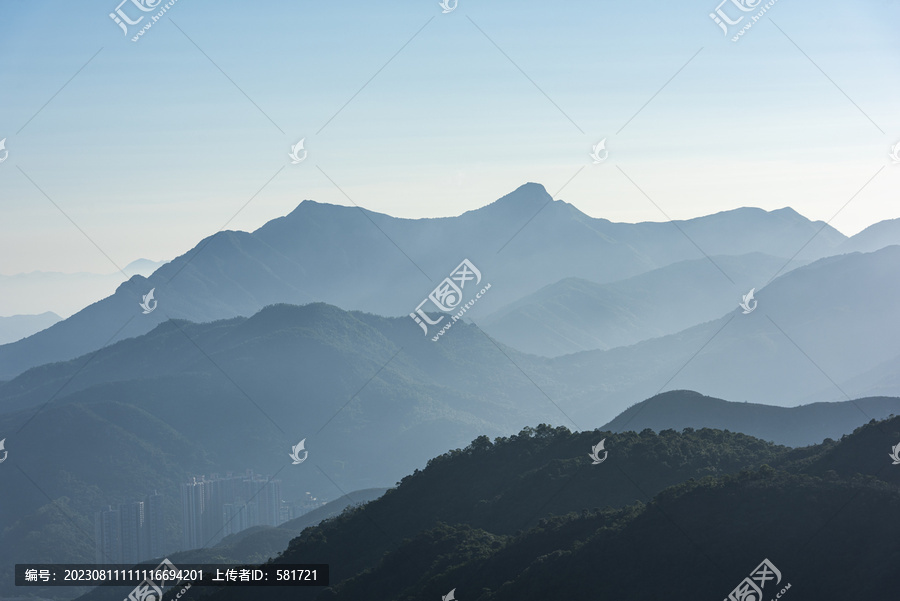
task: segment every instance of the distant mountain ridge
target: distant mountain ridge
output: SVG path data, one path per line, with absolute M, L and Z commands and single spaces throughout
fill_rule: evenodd
M 648 428 L 658 432 L 665 429 L 677 430 L 709 428 L 739 432 L 779 444 L 796 447 L 817 444 L 828 438 L 837 439 L 846 434 L 849 427 L 860 427 L 872 419 L 881 420 L 900 414 L 900 397 L 871 397 L 838 402 L 818 403 L 793 407 L 781 407 L 749 403 L 737 403 L 705 396 L 697 392 L 680 390 L 663 393 L 633 405 L 600 429 L 615 432 L 630 430 L 639 431 Z
M 16 315 L 5 317 L 0 316 L 0 344 L 5 344 L 19 340 L 45 329 L 62 320 L 62 318 L 53 312 L 46 312 L 38 315 Z
M 900 246 L 890 246 L 873 253 L 855 253 L 824 258 L 783 275 L 757 293 L 755 310 L 747 315 L 737 306 L 724 317 L 669 335 L 605 351 L 587 351 L 526 365 L 532 377 L 554 377 L 541 387 L 554 399 L 566 399 L 566 411 L 576 422 L 598 415 L 585 408 L 609 403 L 623 409 L 623 399 L 648 398 L 665 390 L 681 389 L 700 390 L 709 396 L 783 406 L 870 396 L 896 396 L 900 390 L 890 390 L 885 373 L 871 371 L 900 353 L 900 323 L 896 318 L 896 300 L 900 295 L 900 281 L 894 276 L 900 269 Z M 875 377 L 882 381 L 876 389 Z
M 252 233 L 224 231 L 205 239 L 190 251 L 157 269 L 149 278 L 135 276 L 119 286 L 114 294 L 40 333 L 13 344 L 0 346 L 0 378 L 9 378 L 33 366 L 72 358 L 119 340 L 145 333 L 166 319 L 177 318 L 200 322 L 253 314 L 268 304 L 326 302 L 350 310 L 362 310 L 385 315 L 407 315 L 464 257 L 474 262 L 494 287 L 472 312 L 482 316 L 562 278 L 577 277 L 600 283 L 623 279 L 679 261 L 721 255 L 760 252 L 804 260 L 832 254 L 846 238 L 825 223 L 809 221 L 790 209 L 772 211 L 744 208 L 684 221 L 626 224 L 591 218 L 564 201 L 554 201 L 540 184 L 527 184 L 491 204 L 456 217 L 436 219 L 400 219 L 354 207 L 333 206 L 304 201 L 288 215 L 273 220 Z M 159 305 L 152 314 L 142 315 L 137 303 L 153 288 Z
M 479 320 L 479 325 L 498 340 L 521 351 L 550 357 L 587 350 L 606 350 L 677 332 L 730 312 L 750 288 L 759 289 L 778 273 L 784 273 L 804 263 L 757 253 L 735 256 L 718 256 L 677 262 L 627 279 L 601 284 L 578 278 L 568 278 L 545 287 Z M 733 281 L 728 281 L 718 269 L 724 270 Z
M 872 252 L 891 245 L 900 245 L 900 218 L 881 221 L 870 226 L 843 242 L 839 247 L 839 251 L 843 253 L 854 252 Z
M 900 356 L 900 325 L 894 318 L 894 299 L 900 295 L 900 281 L 890 276 L 900 269 L 900 247 L 892 246 L 874 253 L 833 256 L 796 269 L 779 278 L 758 293 L 758 308 L 745 316 L 736 305 L 727 315 L 670 335 L 604 351 L 586 351 L 549 360 L 508 350 L 502 352 L 476 327 L 461 321 L 436 344 L 407 317 L 391 318 L 341 310 L 330 305 L 271 306 L 253 316 L 195 325 L 177 320 L 160 325 L 149 335 L 124 341 L 72 361 L 40 366 L 0 386 L 0 409 L 6 413 L 60 401 L 97 386 L 134 390 L 139 396 L 156 395 L 163 379 L 179 378 L 210 379 L 232 386 L 221 369 L 256 397 L 286 400 L 288 383 L 295 382 L 299 391 L 317 382 L 316 396 L 338 403 L 347 383 L 324 379 L 349 365 L 359 376 L 389 363 L 386 372 L 411 385 L 410 398 L 423 394 L 417 386 L 439 387 L 421 397 L 444 396 L 456 412 L 474 407 L 475 398 L 490 401 L 479 409 L 482 428 L 508 420 L 501 406 L 515 406 L 532 421 L 574 419 L 576 424 L 607 422 L 638 399 L 647 399 L 667 389 L 699 390 L 714 397 L 786 406 L 804 402 L 900 394 L 889 388 L 890 358 Z M 329 365 L 325 356 L 339 357 L 339 362 Z M 306 372 L 307 383 L 297 377 Z
M 114 271 L 107 273 L 66 273 L 39 271 L 0 276 L 0 315 L 33 314 L 52 312 L 67 317 L 115 292 L 119 284 L 135 275 L 149 276 L 166 261 L 152 261 L 145 259 L 137 259 L 121 269 L 125 272 Z

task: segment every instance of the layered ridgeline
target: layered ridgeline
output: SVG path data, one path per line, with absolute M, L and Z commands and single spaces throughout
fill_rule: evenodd
M 93 355 L 32 369 L 0 387 L 0 427 L 10 454 L 1 473 L 3 510 L 0 514 L 0 549 L 16 549 L 35 562 L 47 556 L 39 541 L 56 540 L 54 558 L 76 561 L 91 557 L 90 543 L 77 530 L 91 531 L 91 515 L 100 505 L 125 502 L 154 488 L 168 495 L 173 537 L 178 524 L 178 484 L 189 475 L 231 471 L 279 474 L 287 499 L 309 490 L 324 498 L 348 490 L 389 485 L 446 449 L 461 447 L 479 435 L 506 436 L 530 423 L 569 424 L 574 430 L 605 423 L 639 399 L 651 398 L 661 389 L 695 389 L 731 401 L 749 399 L 756 404 L 730 404 L 669 394 L 610 423 L 610 429 L 717 426 L 792 445 L 804 445 L 847 432 L 869 419 L 899 413 L 896 399 L 863 399 L 870 386 L 890 384 L 889 362 L 897 356 L 898 325 L 892 318 L 900 247 L 830 258 L 793 270 L 760 292 L 758 309 L 746 316 L 738 309 L 718 321 L 630 347 L 580 353 L 549 360 L 503 350 L 472 324 L 459 323 L 435 344 L 407 318 L 386 318 L 322 305 L 270 307 L 253 316 L 203 324 L 171 321 L 142 336 L 117 343 Z M 778 411 L 761 403 L 796 404 L 824 389 L 827 395 L 851 394 L 855 401 Z M 290 465 L 289 449 L 303 439 L 311 458 L 301 466 Z
M 611 598 L 645 600 L 725 597 L 766 558 L 780 571 L 780 582 L 766 581 L 763 591 L 767 599 L 787 587 L 794 599 L 891 598 L 900 582 L 896 541 L 900 533 L 900 466 L 893 465 L 888 453 L 900 438 L 900 417 L 867 424 L 843 439 L 797 450 L 775 446 L 745 435 L 713 430 L 609 433 L 600 431 L 576 433 L 543 425 L 494 442 L 485 437 L 435 459 L 379 499 L 302 532 L 274 563 L 329 563 L 332 584 L 328 589 L 270 588 L 257 591 L 244 588 L 192 589 L 181 599 L 238 600 L 257 594 L 269 599 L 350 599 L 393 600 L 436 599 L 455 589 L 455 599 L 529 601 L 562 598 Z M 597 465 L 587 453 L 602 438 L 609 454 Z M 107 598 L 88 594 L 83 599 Z
M 143 462 L 166 472 L 163 441 L 176 437 L 191 469 L 278 471 L 287 457 L 285 451 L 304 438 L 313 454 L 335 471 L 336 482 L 346 490 L 389 484 L 444 449 L 457 447 L 479 435 L 504 436 L 531 423 L 548 422 L 576 428 L 607 422 L 635 402 L 667 389 L 698 390 L 720 399 L 789 406 L 814 401 L 852 399 L 900 394 L 890 368 L 900 353 L 900 323 L 895 318 L 893 301 L 900 292 L 900 247 L 889 247 L 874 253 L 833 256 L 793 270 L 759 292 L 757 310 L 745 316 L 738 308 L 717 320 L 672 335 L 606 351 L 589 351 L 549 360 L 501 349 L 476 326 L 460 322 L 435 344 L 408 317 L 386 318 L 322 305 L 270 307 L 251 317 L 199 324 L 170 320 L 146 335 L 122 341 L 91 355 L 30 370 L 0 386 L 0 431 L 14 433 L 30 419 L 22 437 L 7 435 L 7 448 L 29 449 L 12 455 L 24 461 L 56 455 L 78 475 L 112 458 L 159 454 L 160 460 Z M 895 412 L 891 401 L 859 407 L 825 428 L 756 428 L 753 433 L 790 444 L 806 444 Z M 133 447 L 127 437 L 90 439 L 66 426 L 85 419 L 84 431 L 114 426 L 150 447 Z M 741 429 L 742 420 L 702 424 Z M 205 460 L 192 466 L 194 455 Z
M 880 419 L 900 414 L 900 398 L 883 396 L 854 399 L 846 402 L 822 402 L 792 407 L 782 407 L 750 403 L 736 403 L 702 395 L 693 391 L 679 390 L 662 393 L 632 406 L 601 428 L 612 432 L 652 430 L 658 432 L 665 429 L 708 428 L 740 432 L 765 440 L 794 447 L 816 444 L 828 438 L 838 439 L 849 431 L 849 424 L 861 425 L 871 419 Z
M 535 421 L 574 419 L 573 423 L 605 423 L 638 399 L 646 399 L 665 389 L 692 389 L 721 398 L 787 406 L 817 401 L 900 394 L 896 368 L 900 352 L 900 321 L 895 319 L 895 300 L 900 294 L 900 246 L 891 246 L 872 253 L 854 253 L 822 259 L 790 271 L 756 293 L 751 314 L 745 314 L 737 306 L 717 318 L 675 333 L 608 350 L 586 351 L 549 360 L 498 347 L 477 325 L 459 322 L 434 344 L 409 317 L 385 318 L 316 304 L 297 309 L 282 305 L 259 312 L 256 316 L 202 324 L 168 321 L 147 336 L 129 339 L 69 361 L 33 368 L 0 386 L 0 410 L 6 412 L 35 407 L 99 385 L 137 389 L 133 394 L 152 397 L 159 378 L 196 377 L 197 372 L 242 396 L 241 387 L 253 398 L 268 402 L 273 395 L 299 394 L 343 403 L 380 367 L 389 364 L 407 381 L 421 380 L 470 398 L 461 404 L 449 403 L 454 411 L 465 411 L 475 399 L 489 398 L 505 407 L 497 413 L 476 401 L 479 418 L 506 423 L 510 406 L 521 415 L 516 427 Z M 328 378 L 353 364 L 360 379 Z M 277 351 L 264 340 L 267 335 L 285 346 Z M 549 405 L 556 412 L 550 417 L 543 413 Z M 259 385 L 257 393 L 244 387 Z
M 11 275 L 0 274 L 0 290 L 4 291 L 0 298 L 0 316 L 36 314 L 51 312 L 67 317 L 89 305 L 114 293 L 117 287 L 135 275 L 149 276 L 166 262 L 139 259 L 125 265 L 120 272 L 109 265 L 113 272 L 104 274 L 84 272 L 68 273 L 36 271 Z M 11 341 L 0 339 L 4 343 Z M 37 330 L 27 333 L 34 334 Z
M 900 218 L 881 221 L 874 224 L 846 240 L 838 247 L 839 253 L 860 252 L 872 252 L 890 245 L 900 244 Z
M 555 356 L 586 350 L 605 350 L 675 333 L 732 311 L 744 293 L 753 288 L 760 288 L 771 279 L 798 266 L 800 262 L 758 253 L 736 256 L 720 256 L 682 261 L 627 279 L 603 284 L 580 278 L 568 278 L 549 285 L 477 321 L 484 330 L 505 344 L 522 351 L 545 356 Z M 733 282 L 723 276 L 724 271 Z
M 52 312 L 46 312 L 41 314 L 31 315 L 15 315 L 4 317 L 0 317 L 0 344 L 4 344 L 16 341 L 41 331 L 59 322 L 62 318 Z
M 347 491 L 392 484 L 446 449 L 462 446 L 480 434 L 498 436 L 519 430 L 524 424 L 556 419 L 558 410 L 545 399 L 520 399 L 518 395 L 533 386 L 505 359 L 504 373 L 490 373 L 502 356 L 484 336 L 467 325 L 467 336 L 435 344 L 424 338 L 408 317 L 388 319 L 320 304 L 302 307 L 283 305 L 270 307 L 251 317 L 204 324 L 166 322 L 147 335 L 117 343 L 88 358 L 34 368 L 3 386 L 0 428 L 8 456 L 0 471 L 0 565 L 30 562 L 76 563 L 93 560 L 93 514 L 102 507 L 136 500 L 155 489 L 165 498 L 171 548 L 180 542 L 180 484 L 193 475 L 251 471 L 281 480 L 284 499 L 293 500 L 310 491 L 319 498 L 335 498 Z M 310 455 L 302 465 L 293 465 L 288 453 L 302 439 Z M 481 339 L 483 347 L 462 353 L 466 339 Z M 479 371 L 461 379 L 460 370 L 480 363 Z M 477 389 L 486 380 L 494 381 L 487 393 Z
M 92 531 L 91 515 L 100 506 L 129 501 L 155 488 L 167 494 L 172 535 L 178 527 L 178 484 L 189 475 L 250 469 L 281 478 L 286 495 L 307 490 L 331 499 L 346 490 L 389 485 L 448 448 L 462 447 L 478 436 L 507 436 L 530 423 L 566 424 L 578 430 L 605 423 L 639 399 L 649 398 L 662 390 L 691 389 L 732 401 L 793 405 L 812 399 L 864 397 L 876 386 L 880 395 L 896 395 L 899 326 L 894 318 L 900 248 L 891 247 L 872 253 L 834 256 L 792 270 L 758 292 L 758 308 L 746 315 L 736 308 L 718 320 L 628 347 L 579 353 L 548 360 L 505 349 L 472 324 L 459 323 L 435 344 L 407 317 L 387 318 L 324 305 L 272 306 L 250 317 L 200 324 L 169 320 L 148 333 L 71 361 L 37 367 L 0 386 L 0 425 L 9 455 L 0 472 L 0 552 L 2 561 L 83 561 L 92 557 L 91 543 L 82 533 Z M 762 406 L 738 407 L 716 426 L 739 431 L 748 423 L 761 438 L 797 445 L 846 432 L 868 419 L 898 412 L 894 400 L 862 399 L 851 405 L 814 405 L 797 411 L 796 431 L 782 426 L 790 421 Z M 303 438 L 311 458 L 301 466 L 290 465 L 289 449 Z M 648 405 L 641 414 L 621 419 L 616 428 L 632 428 L 653 413 Z M 698 410 L 698 427 L 722 418 Z M 833 423 L 825 429 L 815 422 L 823 418 Z
M 791 271 L 757 292 L 753 312 L 746 314 L 738 307 L 723 317 L 677 333 L 606 351 L 589 351 L 552 359 L 546 365 L 564 375 L 565 386 L 546 389 L 553 398 L 568 400 L 563 406 L 577 423 L 583 406 L 611 404 L 621 411 L 623 398 L 648 398 L 664 389 L 690 389 L 733 401 L 743 401 L 788 406 L 812 402 L 898 394 L 896 373 L 900 354 L 900 322 L 896 318 L 896 300 L 900 295 L 900 246 L 891 246 L 873 253 L 855 253 L 822 259 Z
M 0 432 L 22 432 L 6 439 L 10 456 L 4 464 L 0 544 L 0 564 L 31 561 L 79 562 L 92 560 L 92 514 L 102 505 L 128 502 L 148 490 L 159 490 L 166 498 L 171 541 L 177 541 L 180 516 L 178 485 L 191 475 L 251 469 L 258 473 L 277 474 L 288 500 L 309 489 L 319 496 L 336 497 L 341 491 L 393 483 L 447 448 L 456 448 L 487 432 L 492 439 L 518 430 L 518 421 L 536 416 L 560 422 L 559 410 L 478 330 L 465 324 L 435 345 L 409 329 L 405 319 L 346 312 L 326 305 L 299 306 L 273 306 L 254 316 L 207 324 L 167 323 L 150 334 L 106 348 L 84 367 L 75 361 L 31 370 L 2 389 L 20 410 L 0 416 Z M 676 423 L 701 426 L 712 421 L 736 432 L 748 423 L 762 438 L 801 444 L 824 434 L 836 437 L 873 416 L 900 413 L 900 399 L 865 399 L 786 410 L 796 417 L 796 429 L 787 429 L 772 407 L 720 401 L 681 391 L 650 400 L 640 416 L 627 415 L 615 420 L 616 428 L 631 429 L 643 419 L 661 421 L 670 402 L 683 414 Z M 249 557 L 269 553 L 285 532 L 247 538 L 244 556 L 226 548 L 212 557 Z M 774 446 L 754 440 L 751 450 L 738 452 L 710 473 L 742 468 L 759 458 L 757 452 Z M 303 465 L 292 466 L 288 451 L 302 437 L 311 456 Z M 657 488 L 673 484 L 668 468 L 656 471 L 642 464 L 645 475 L 662 478 Z M 435 493 L 457 499 L 459 483 L 450 481 Z M 507 499 L 528 498 L 529 492 L 521 488 Z M 73 389 L 52 396 L 66 384 Z
M 0 379 L 6 379 L 36 365 L 69 359 L 119 340 L 145 333 L 169 318 L 203 321 L 251 315 L 268 304 L 321 302 L 386 315 L 407 315 L 464 258 L 470 259 L 493 285 L 492 290 L 479 304 L 477 311 L 483 316 L 559 280 L 574 277 L 600 284 L 619 280 L 680 261 L 716 256 L 764 253 L 773 256 L 807 260 L 837 253 L 847 238 L 824 223 L 810 221 L 788 208 L 770 212 L 744 208 L 679 222 L 624 224 L 589 217 L 563 201 L 553 201 L 542 186 L 530 183 L 480 209 L 454 217 L 435 219 L 400 219 L 354 207 L 335 206 L 304 201 L 291 214 L 271 221 L 254 232 L 224 231 L 202 240 L 197 246 L 156 270 L 150 277 L 136 276 L 119 286 L 115 293 L 48 329 L 19 342 L 0 347 Z M 152 288 L 159 305 L 153 313 L 143 315 L 138 304 Z M 726 277 L 720 275 L 723 286 L 732 286 Z

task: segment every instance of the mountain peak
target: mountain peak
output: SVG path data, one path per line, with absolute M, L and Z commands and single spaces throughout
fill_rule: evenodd
M 508 194 L 501 198 L 495 202 L 530 202 L 541 201 L 545 202 L 553 199 L 542 184 L 533 182 L 527 182 Z
M 770 214 L 792 222 L 819 223 L 820 221 L 813 219 L 809 219 L 791 207 L 787 206 L 782 208 L 769 211 Z
M 529 207 L 540 208 L 553 199 L 546 190 L 544 186 L 538 183 L 529 182 L 522 185 L 516 189 L 490 204 L 489 207 L 514 207 L 519 209 Z

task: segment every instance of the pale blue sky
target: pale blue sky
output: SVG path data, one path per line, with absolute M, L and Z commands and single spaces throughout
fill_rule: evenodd
M 350 205 L 325 172 L 360 206 L 402 217 L 452 216 L 488 203 L 527 181 L 541 182 L 553 194 L 584 166 L 559 196 L 590 215 L 624 222 L 666 219 L 622 174 L 620 167 L 672 218 L 688 218 L 741 206 L 792 207 L 810 218 L 828 220 L 880 170 L 831 224 L 849 235 L 880 219 L 899 217 L 900 164 L 892 164 L 887 153 L 900 138 L 900 60 L 899 3 L 887 0 L 815 3 L 781 0 L 736 44 L 708 18 L 717 1 L 648 2 L 572 1 L 560 4 L 528 0 L 490 3 L 461 0 L 453 13 L 442 14 L 436 0 L 413 2 L 252 2 L 180 0 L 135 44 L 108 17 L 118 1 L 36 2 L 8 0 L 0 5 L 0 133 L 10 154 L 0 167 L 0 274 L 34 270 L 112 272 L 114 266 L 33 184 L 37 185 L 120 267 L 139 257 L 164 260 L 182 253 L 223 225 L 265 185 L 228 228 L 250 230 L 293 209 L 303 199 Z M 591 165 L 590 146 L 605 136 L 610 156 L 604 164 Z M 309 156 L 302 164 L 290 165 L 289 147 L 305 136 Z M 329 122 L 380 68 L 370 83 Z

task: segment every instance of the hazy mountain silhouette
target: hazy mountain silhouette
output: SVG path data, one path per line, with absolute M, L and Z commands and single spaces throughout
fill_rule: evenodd
M 841 390 L 854 393 L 862 393 L 868 396 L 871 395 L 894 394 L 890 391 L 900 390 L 900 355 L 896 355 L 866 371 L 841 383 Z M 839 390 L 836 394 L 833 387 L 829 391 L 823 390 L 818 392 L 818 398 L 827 398 L 826 394 L 830 392 L 832 397 L 842 394 Z
M 778 273 L 784 273 L 799 265 L 794 260 L 787 269 L 783 258 L 754 253 L 740 256 L 720 256 L 679 262 L 616 282 L 600 284 L 577 278 L 570 278 L 557 282 L 521 299 L 478 321 L 482 328 L 500 341 L 524 352 L 547 356 L 554 356 L 586 350 L 614 348 L 673 333 L 719 317 L 733 309 L 751 288 L 760 288 Z M 732 281 L 722 276 L 723 270 Z
M 379 399 L 336 417 L 352 430 L 384 422 L 385 431 L 422 440 L 429 450 L 445 448 L 476 433 L 497 433 L 539 421 L 576 425 L 605 423 L 639 399 L 648 399 L 664 389 L 691 389 L 720 398 L 792 406 L 831 385 L 826 401 L 837 395 L 870 396 L 871 385 L 858 381 L 849 389 L 839 384 L 863 376 L 900 353 L 900 324 L 893 317 L 900 284 L 892 275 L 900 269 L 900 247 L 889 247 L 875 253 L 844 255 L 823 259 L 783 275 L 758 293 L 758 309 L 746 316 L 736 307 L 728 316 L 671 335 L 605 351 L 588 351 L 549 360 L 499 348 L 476 327 L 460 322 L 435 344 L 408 317 L 388 318 L 321 305 L 269 307 L 254 316 L 204 324 L 167 322 L 146 336 L 122 341 L 91 355 L 33 369 L 0 386 L 0 407 L 8 412 L 84 399 L 128 399 L 201 414 L 205 404 L 227 400 L 235 406 L 252 407 L 248 397 L 268 410 L 252 410 L 263 429 L 274 424 L 321 425 L 375 374 L 379 376 L 363 392 Z M 381 402 L 392 406 L 387 415 L 362 417 Z M 231 457 L 229 437 L 209 442 Z M 389 438 L 386 449 L 403 449 L 400 439 Z M 412 469 L 408 456 L 401 452 L 397 461 Z M 881 389 L 879 395 L 896 396 L 900 390 Z M 264 457 L 272 448 L 272 440 L 258 450 Z M 379 460 L 364 468 L 379 471 Z M 379 484 L 360 482 L 354 488 Z
M 648 398 L 663 390 L 691 389 L 719 398 L 787 406 L 819 400 L 835 400 L 877 395 L 897 396 L 900 390 L 874 389 L 870 382 L 857 380 L 851 388 L 843 384 L 900 354 L 900 322 L 895 318 L 900 282 L 894 275 L 900 270 L 900 247 L 890 246 L 874 253 L 856 253 L 826 258 L 793 270 L 756 293 L 757 309 L 746 315 L 737 307 L 727 316 L 674 334 L 607 351 L 588 351 L 535 364 L 533 377 L 553 373 L 554 382 L 541 387 L 554 399 L 567 399 L 560 404 L 577 423 L 590 418 L 605 421 L 596 411 L 597 406 L 615 406 L 621 412 L 624 398 Z
M 872 252 L 890 245 L 900 245 L 900 218 L 881 221 L 870 226 L 845 241 L 838 247 L 838 251 L 843 253 L 856 252 Z
M 149 276 L 164 263 L 139 258 L 121 269 L 125 272 L 114 271 L 110 273 L 66 273 L 37 271 L 10 275 L 0 275 L 0 290 L 4 291 L 0 299 L 0 315 L 33 314 L 52 312 L 67 317 L 79 311 L 85 307 L 114 293 L 118 285 L 134 275 Z
M 900 414 L 900 397 L 861 398 L 850 401 L 811 404 L 794 407 L 781 407 L 749 403 L 737 403 L 705 396 L 694 391 L 678 390 L 660 394 L 634 405 L 605 425 L 600 429 L 615 432 L 629 430 L 640 431 L 647 428 L 657 431 L 668 429 L 682 430 L 686 428 L 711 428 L 744 433 L 764 440 L 795 447 L 820 443 L 827 438 L 837 439 L 873 419 L 883 419 Z
M 46 312 L 36 315 L 16 315 L 5 317 L 0 317 L 0 344 L 11 343 L 45 329 L 58 322 L 63 318 L 52 312 Z
M 684 221 L 627 224 L 589 217 L 564 201 L 553 201 L 542 185 L 527 184 L 483 208 L 454 217 L 435 219 L 400 219 L 362 209 L 304 201 L 289 215 L 273 220 L 252 233 L 225 231 L 206 238 L 190 251 L 157 269 L 148 279 L 137 275 L 119 286 L 115 293 L 46 330 L 14 344 L 0 346 L 0 378 L 9 377 L 37 365 L 73 358 L 119 340 L 145 333 L 169 318 L 203 321 L 250 315 L 268 304 L 322 302 L 385 315 L 407 315 L 466 257 L 471 260 L 494 286 L 473 311 L 474 316 L 485 315 L 563 278 L 576 277 L 599 283 L 616 281 L 679 261 L 729 254 L 740 255 L 756 252 L 805 260 L 831 254 L 846 238 L 825 223 L 810 221 L 788 208 L 772 211 L 744 208 Z M 138 303 L 152 288 L 159 305 L 153 313 L 143 315 Z

